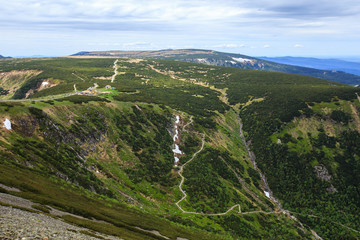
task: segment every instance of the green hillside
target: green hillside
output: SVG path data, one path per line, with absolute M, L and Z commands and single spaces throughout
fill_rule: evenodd
M 82 52 L 72 55 L 75 57 L 115 57 L 138 58 L 148 58 L 165 59 L 188 62 L 205 64 L 210 65 L 217 66 L 232 67 L 236 68 L 279 72 L 297 74 L 319 78 L 342 83 L 352 85 L 360 85 L 360 76 L 341 71 L 325 70 L 321 70 L 313 68 L 297 66 L 279 63 L 252 57 L 240 54 L 220 52 L 210 50 L 192 49 L 183 49 L 181 50 L 171 50 L 149 51 L 104 51 Z
M 4 90 L 0 104 L 0 119 L 4 124 L 0 131 L 0 189 L 2 193 L 30 200 L 33 204 L 32 208 L 7 202 L 0 196 L 0 203 L 30 211 L 39 211 L 72 224 L 86 228 L 86 234 L 100 238 L 100 234 L 111 235 L 126 239 L 312 239 L 317 234 L 324 239 L 359 239 L 359 162 L 360 130 L 358 88 L 315 78 L 298 75 L 212 66 L 168 60 L 113 58 L 80 59 L 66 58 L 44 59 L 17 59 L 0 61 L 0 86 Z M 60 216 L 54 209 L 67 213 Z M 182 153 L 173 153 L 177 146 Z M 180 158 L 177 164 L 174 157 Z

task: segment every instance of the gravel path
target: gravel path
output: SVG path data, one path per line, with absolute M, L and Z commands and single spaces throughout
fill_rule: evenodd
M 117 64 L 118 60 L 117 58 L 115 62 L 114 63 L 114 67 L 113 65 L 114 71 L 114 73 L 112 77 L 111 82 L 112 84 L 114 82 L 115 78 L 118 74 L 117 69 L 118 69 Z

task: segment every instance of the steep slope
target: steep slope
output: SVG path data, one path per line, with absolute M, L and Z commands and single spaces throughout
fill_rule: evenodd
M 105 51 L 83 52 L 72 55 L 75 57 L 114 57 L 137 58 L 146 58 L 169 59 L 173 60 L 205 64 L 217 66 L 233 67 L 238 68 L 271 71 L 298 74 L 320 78 L 337 82 L 353 85 L 360 84 L 360 78 L 359 76 L 339 71 L 332 71 L 335 69 L 325 70 L 314 69 L 317 67 L 303 67 L 297 66 L 278 63 L 275 61 L 269 61 L 244 55 L 231 53 L 226 53 L 209 50 L 187 49 L 181 50 L 171 50 L 149 51 Z
M 65 212 L 61 218 L 70 223 L 93 230 L 97 236 L 108 234 L 127 239 L 239 239 L 309 239 L 319 235 L 325 239 L 359 237 L 356 215 L 358 196 L 356 182 L 350 181 L 357 172 L 358 151 L 344 140 L 355 138 L 355 147 L 358 135 L 350 129 L 357 129 L 359 120 L 357 96 L 359 89 L 341 84 L 299 75 L 218 67 L 164 60 L 139 59 L 69 59 L 63 58 L 20 61 L 0 66 L 9 72 L 21 69 L 35 69 L 43 72 L 24 83 L 18 91 L 23 93 L 33 89 L 34 93 L 19 101 L 9 100 L 0 102 L 1 121 L 5 123 L 0 132 L 1 192 L 31 200 L 36 207 L 55 216 L 58 210 Z M 304 136 L 312 129 L 303 130 L 304 146 L 289 137 L 297 126 L 290 122 L 305 119 L 322 124 L 320 115 L 325 103 L 338 100 L 337 109 L 327 111 L 323 117 L 334 128 L 339 130 L 334 148 L 321 151 L 343 156 L 345 160 L 321 159 L 315 154 L 320 154 L 315 143 L 321 134 L 314 132 L 307 140 Z M 55 78 L 58 85 L 44 89 L 37 89 L 38 84 Z M 89 96 L 75 95 L 75 92 L 96 86 L 96 93 Z M 314 157 L 319 162 L 305 161 L 302 155 L 311 143 L 313 147 L 308 157 Z M 317 176 L 327 176 L 326 171 L 332 176 L 329 183 Z M 341 201 L 350 202 L 350 206 L 340 208 Z M 339 211 L 327 211 L 326 206 L 339 209 Z M 334 189 L 338 192 L 332 195 L 325 189 Z M 336 176 L 330 172 L 333 165 Z M 296 160 L 282 162 L 291 157 Z M 0 196 L 0 202 L 6 203 Z

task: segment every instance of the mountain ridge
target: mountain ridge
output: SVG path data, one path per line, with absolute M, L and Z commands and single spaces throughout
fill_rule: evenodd
M 339 59 L 332 58 L 326 59 L 315 58 L 303 57 L 299 57 L 286 56 L 282 57 L 258 57 L 258 58 L 270 61 L 287 64 L 300 66 L 327 70 L 336 70 L 345 72 L 357 75 L 360 75 L 360 63 L 356 62 L 347 61 Z
M 360 76 L 340 71 L 326 70 L 321 70 L 317 69 L 278 63 L 265 60 L 240 54 L 232 53 L 219 52 L 211 50 L 193 49 L 180 49 L 178 50 L 169 50 L 147 51 L 102 51 L 80 52 L 70 56 L 75 57 L 117 57 L 140 58 L 153 58 L 174 60 L 220 66 L 248 69 L 271 71 L 290 73 L 305 75 L 343 83 L 351 85 L 360 85 Z
M 0 55 L 0 59 L 10 58 L 12 57 L 7 57 Z

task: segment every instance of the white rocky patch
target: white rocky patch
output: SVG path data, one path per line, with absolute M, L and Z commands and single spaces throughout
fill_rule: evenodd
M 178 154 L 183 154 L 181 150 L 180 150 L 178 145 L 175 142 L 178 138 L 179 137 L 178 134 L 179 134 L 178 129 L 178 125 L 176 125 L 180 123 L 180 117 L 178 116 L 176 116 L 175 127 L 175 134 L 173 138 L 174 143 L 175 143 L 174 145 L 174 149 L 172 149 L 172 150 L 174 154 L 174 159 L 175 165 L 177 165 L 179 161 L 179 158 L 175 155 Z
M 13 129 L 12 128 L 11 126 L 11 122 L 7 117 L 6 120 L 4 122 L 3 128 L 4 127 L 9 130 Z
M 270 193 L 268 191 L 264 191 L 265 194 L 267 198 L 270 198 Z
M 251 63 L 255 60 L 243 58 L 235 58 L 233 57 L 232 59 L 238 62 L 244 63 L 249 62 Z
M 49 82 L 44 81 L 43 83 L 42 81 L 42 85 L 45 86 L 49 85 Z
M 206 63 L 208 61 L 204 58 L 200 58 L 195 60 L 199 61 L 197 62 L 201 62 Z
M 176 143 L 175 145 L 175 149 L 174 147 L 173 152 L 178 154 L 182 154 L 182 151 L 180 150 L 178 145 Z
M 176 140 L 177 138 L 178 140 L 178 130 L 176 125 L 175 134 L 173 138 L 174 143 Z
M 234 61 L 230 61 L 226 60 L 225 62 L 228 62 L 235 65 L 236 64 L 238 63 Z

